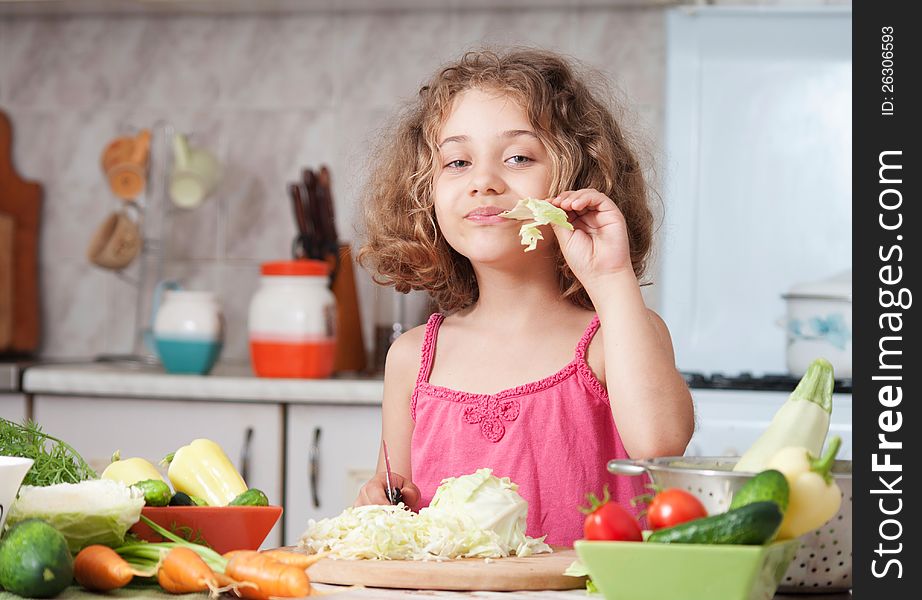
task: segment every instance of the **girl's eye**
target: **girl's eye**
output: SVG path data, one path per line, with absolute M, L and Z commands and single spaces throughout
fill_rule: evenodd
M 459 160 L 454 160 L 446 164 L 444 168 L 455 169 L 462 168 L 469 165 L 470 163 L 469 161 L 458 159 Z
M 532 159 L 526 156 L 522 155 L 516 155 L 509 158 L 506 162 L 510 162 L 511 164 L 518 165 L 523 165 L 533 161 Z

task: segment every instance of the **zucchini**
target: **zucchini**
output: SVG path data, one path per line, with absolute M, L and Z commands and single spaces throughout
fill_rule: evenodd
M 775 502 L 763 501 L 749 504 L 720 514 L 699 519 L 655 531 L 648 537 L 647 542 L 670 543 L 708 544 L 762 545 L 772 540 L 776 534 L 783 519 L 782 511 Z
M 254 488 L 250 488 L 236 497 L 230 502 L 229 506 L 268 506 L 269 502 L 267 497 L 261 490 Z
M 758 501 L 771 501 L 776 503 L 783 515 L 787 510 L 790 492 L 790 487 L 786 478 L 779 470 L 770 469 L 758 473 L 749 480 L 734 494 L 729 509 L 735 509 Z
M 756 473 L 766 469 L 769 461 L 780 449 L 792 446 L 805 447 L 815 456 L 821 455 L 823 444 L 828 432 L 832 407 L 832 397 L 834 386 L 834 376 L 832 364 L 821 358 L 813 361 L 787 400 L 777 411 L 768 427 L 742 456 L 732 470 L 737 471 Z

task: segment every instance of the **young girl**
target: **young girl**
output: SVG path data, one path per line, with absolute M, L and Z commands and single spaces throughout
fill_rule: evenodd
M 372 172 L 366 215 L 368 241 L 359 254 L 362 263 L 377 272 L 377 282 L 394 285 L 398 291 L 427 290 L 442 311 L 395 341 L 386 358 L 383 405 L 383 436 L 388 445 L 392 482 L 412 509 L 427 506 L 442 479 L 467 474 L 485 466 L 516 483 L 528 504 L 527 535 L 568 546 L 583 536 L 581 506 L 588 491 L 600 494 L 605 484 L 622 506 L 644 491 L 642 478 L 615 477 L 605 471 L 608 459 L 682 455 L 693 431 L 693 407 L 688 389 L 676 369 L 670 336 L 663 321 L 644 305 L 639 285 L 651 245 L 653 220 L 640 167 L 611 113 L 561 57 L 544 51 L 520 50 L 501 54 L 475 51 L 439 71 L 421 92 Z M 522 222 L 498 216 L 524 198 L 545 199 L 567 212 L 573 231 L 555 225 L 533 251 L 525 253 L 517 232 Z M 386 504 L 384 461 L 379 457 L 377 475 L 363 487 L 355 504 Z

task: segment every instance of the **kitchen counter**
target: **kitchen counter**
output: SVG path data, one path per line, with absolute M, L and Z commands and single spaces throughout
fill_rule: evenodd
M 22 383 L 23 391 L 29 394 L 161 399 L 189 399 L 281 403 L 314 403 L 362 405 L 380 405 L 383 391 L 383 380 L 376 378 L 334 378 L 321 380 L 261 378 L 254 376 L 247 365 L 220 364 L 207 376 L 166 374 L 161 367 L 126 363 L 92 363 L 72 364 L 62 363 L 31 366 L 25 370 Z
M 19 389 L 22 364 L 15 362 L 0 362 L 0 392 L 7 391 L 15 391 Z
M 316 588 L 322 591 L 335 593 L 335 598 L 346 600 L 420 600 L 424 598 L 437 598 L 447 600 L 483 599 L 502 600 L 514 598 L 524 598 L 534 600 L 605 600 L 601 594 L 588 594 L 583 590 L 525 592 L 455 592 L 424 590 L 402 590 L 375 588 L 360 588 L 352 589 L 315 583 Z M 808 595 L 813 600 L 851 600 L 851 593 Z M 776 594 L 773 600 L 804 600 L 804 595 Z M 671 600 L 681 600 L 679 597 Z
M 446 600 L 471 600 L 475 599 L 494 600 L 509 600 L 515 598 L 535 600 L 604 600 L 602 595 L 587 595 L 584 590 L 524 592 L 455 592 L 424 590 L 404 590 L 373 588 L 348 588 L 314 583 L 315 588 L 333 598 L 345 600 L 421 600 L 425 598 L 434 598 Z M 136 589 L 125 589 L 109 592 L 103 595 L 85 592 L 75 587 L 70 587 L 58 596 L 58 600 L 92 600 L 102 598 L 121 598 L 125 600 L 198 600 L 208 598 L 205 594 L 172 595 L 152 590 Z M 807 598 L 814 600 L 851 600 L 853 596 L 849 593 L 838 594 L 802 595 L 775 594 L 774 600 L 803 600 Z M 0 591 L 0 600 L 22 600 L 17 596 Z M 223 598 L 233 598 L 224 594 Z

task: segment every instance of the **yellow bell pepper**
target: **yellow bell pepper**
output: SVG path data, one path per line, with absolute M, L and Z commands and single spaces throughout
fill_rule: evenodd
M 120 451 L 116 451 L 112 457 L 112 461 L 102 473 L 101 478 L 117 481 L 121 482 L 128 486 L 132 485 L 140 481 L 149 480 L 158 480 L 167 483 L 161 474 L 154 465 L 145 459 L 136 457 L 125 459 L 120 459 Z
M 832 478 L 830 471 L 842 440 L 837 436 L 831 440 L 825 455 L 817 459 L 804 447 L 791 447 L 785 448 L 776 453 L 769 462 L 768 468 L 777 470 L 784 474 L 790 487 L 789 502 L 776 538 L 780 540 L 795 538 L 819 528 L 836 515 L 841 505 L 842 499 L 841 490 Z
M 164 459 L 169 465 L 168 476 L 176 491 L 205 500 L 209 506 L 226 506 L 240 494 L 247 490 L 247 486 L 240 474 L 217 443 L 207 439 L 197 439 L 183 447 Z

